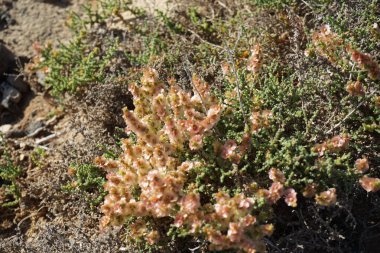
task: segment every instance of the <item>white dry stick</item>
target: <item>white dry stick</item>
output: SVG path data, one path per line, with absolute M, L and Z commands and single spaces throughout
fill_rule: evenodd
M 65 132 L 63 131 L 55 133 L 54 133 L 45 137 L 36 140 L 35 143 L 38 145 L 45 142 L 49 141 L 54 138 L 58 137 L 58 136 L 63 134 Z

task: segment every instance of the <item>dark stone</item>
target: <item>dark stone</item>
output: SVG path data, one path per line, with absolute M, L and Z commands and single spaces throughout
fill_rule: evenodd
M 3 82 L 0 86 L 0 90 L 2 95 L 1 104 L 3 107 L 9 110 L 11 110 L 12 104 L 16 104 L 20 102 L 21 98 L 21 93 L 7 82 Z
M 27 83 L 23 80 L 22 76 L 10 75 L 9 77 L 8 75 L 7 82 L 10 84 L 19 91 L 23 93 L 25 93 L 29 91 L 29 87 Z
M 11 51 L 9 51 L 0 41 L 0 78 L 2 78 L 3 74 L 8 71 L 13 63 L 15 58 Z
M 5 138 L 21 138 L 26 136 L 28 134 L 23 130 L 12 130 L 5 134 Z
M 14 113 L 10 111 L 4 111 L 1 113 L 0 120 L 0 125 L 7 124 L 11 124 L 15 122 L 18 118 L 19 113 Z
M 8 11 L 0 11 L 0 30 L 6 29 L 7 28 L 11 25 L 14 25 L 16 22 L 10 15 Z

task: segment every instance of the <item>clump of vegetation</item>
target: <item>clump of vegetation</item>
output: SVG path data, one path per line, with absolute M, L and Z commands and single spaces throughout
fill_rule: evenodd
M 86 84 L 96 82 L 101 82 L 105 80 L 105 74 L 117 47 L 117 41 L 110 41 L 106 51 L 102 51 L 99 47 L 93 46 L 87 41 L 84 38 L 84 34 L 77 36 L 77 38 L 56 52 L 50 45 L 41 51 L 41 58 L 35 63 L 42 74 L 40 75 L 46 75 L 43 81 L 45 89 L 50 90 L 51 94 L 57 96 L 60 94 L 67 92 L 73 93 L 78 92 L 81 87 Z
M 75 20 L 73 27 L 86 48 L 93 34 L 81 32 L 84 27 L 97 27 L 113 19 L 120 19 L 132 36 L 120 36 L 111 41 L 103 37 L 100 41 L 102 56 L 88 57 L 89 50 L 80 51 L 81 46 L 74 46 L 72 52 L 78 56 L 76 61 L 59 61 L 68 51 L 64 46 L 55 54 L 45 50 L 47 78 L 53 92 L 77 91 L 91 84 L 102 83 L 107 78 L 127 82 L 134 104 L 123 110 L 127 137 L 121 141 L 122 154 L 98 157 L 95 163 L 107 171 L 107 180 L 95 173 L 92 166 L 71 170 L 77 181 L 76 187 L 86 191 L 91 184 L 105 197 L 101 210 L 104 216 L 101 222 L 102 228 L 111 225 L 126 225 L 129 243 L 135 242 L 139 250 L 173 251 L 175 242 L 185 238 L 187 245 L 201 249 L 261 252 L 267 248 L 276 252 L 280 248 L 293 253 L 301 246 L 310 251 L 323 250 L 332 252 L 345 240 L 344 250 L 354 246 L 352 242 L 359 241 L 357 234 L 367 230 L 369 222 L 379 222 L 379 217 L 371 214 L 355 216 L 355 201 L 375 210 L 376 192 L 380 190 L 379 167 L 379 126 L 380 118 L 379 95 L 380 59 L 377 53 L 379 38 L 374 17 L 380 10 L 376 0 L 367 5 L 364 1 L 276 1 L 254 0 L 242 3 L 212 4 L 193 1 L 171 16 L 159 11 L 155 17 L 131 8 L 118 1 L 110 1 L 105 15 L 91 14 L 89 19 Z M 130 22 L 122 19 L 121 10 L 135 13 L 136 19 Z M 124 62 L 123 71 L 110 72 L 111 64 Z M 357 3 L 359 11 L 351 6 L 351 2 Z M 104 192 L 98 189 L 106 180 Z M 116 47 L 123 48 L 124 53 L 116 52 Z
M 135 217 L 133 237 L 145 238 L 148 243 L 155 244 L 162 235 L 156 230 L 147 230 L 146 219 L 168 218 L 172 226 L 182 229 L 181 235 L 191 235 L 205 239 L 210 242 L 210 247 L 218 250 L 235 248 L 249 252 L 264 251 L 265 247 L 261 239 L 272 233 L 273 225 L 268 223 L 271 216 L 270 207 L 283 197 L 288 206 L 297 207 L 297 190 L 306 198 L 315 198 L 316 203 L 323 206 L 331 206 L 337 202 L 337 188 L 343 191 L 342 184 L 349 182 L 353 185 L 361 176 L 360 183 L 368 192 L 379 190 L 378 178 L 361 177 L 369 168 L 368 159 L 361 158 L 351 165 L 351 154 L 344 152 L 349 146 L 349 136 L 345 134 L 338 135 L 319 144 L 304 146 L 295 146 L 297 139 L 278 129 L 276 122 L 277 109 L 263 107 L 266 102 L 259 100 L 260 90 L 252 96 L 251 88 L 247 82 L 240 87 L 239 82 L 227 83 L 233 79 L 233 67 L 225 65 L 226 86 L 221 90 L 213 92 L 207 83 L 194 75 L 191 81 L 193 88 L 192 92 L 186 92 L 180 88 L 174 79 L 169 79 L 167 84 L 160 80 L 156 71 L 152 69 L 146 69 L 139 84 L 130 84 L 130 91 L 133 95 L 135 108 L 133 112 L 124 108 L 124 117 L 131 137 L 122 141 L 124 153 L 116 161 L 98 157 L 97 163 L 109 172 L 105 189 L 109 192 L 101 209 L 104 214 L 102 225 L 120 225 Z M 260 65 L 257 46 L 247 61 L 247 66 L 243 74 L 252 78 L 259 73 Z M 248 117 L 244 105 L 250 104 L 251 108 Z M 223 95 L 217 97 L 214 93 L 223 91 Z M 295 151 L 302 152 L 295 156 L 290 153 Z M 267 85 L 261 92 L 267 93 Z M 260 160 L 261 152 L 266 154 Z
M 18 180 L 21 175 L 22 171 L 14 162 L 11 157 L 9 150 L 5 142 L 1 140 L 0 159 L 0 207 L 11 207 L 17 205 L 19 201 L 20 195 Z
M 43 148 L 39 147 L 38 147 L 34 149 L 30 156 L 30 158 L 33 164 L 39 168 L 42 168 L 44 165 L 44 161 L 46 156 L 46 152 Z
M 89 198 L 89 202 L 92 207 L 99 205 L 103 200 L 106 193 L 103 187 L 105 183 L 105 179 L 104 175 L 100 169 L 96 165 L 90 164 L 76 164 L 68 168 L 68 173 L 72 180 L 72 181 L 63 187 L 63 189 L 72 192 L 86 192 L 90 194 Z

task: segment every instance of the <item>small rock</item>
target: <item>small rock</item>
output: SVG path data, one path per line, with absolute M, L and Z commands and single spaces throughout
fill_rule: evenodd
M 0 86 L 0 90 L 2 94 L 1 105 L 6 108 L 10 110 L 11 110 L 12 103 L 17 104 L 21 99 L 21 94 L 18 90 L 13 87 L 8 83 L 7 82 L 3 82 Z
M 27 126 L 25 130 L 28 136 L 34 136 L 36 135 L 44 129 L 42 128 L 46 125 L 45 124 L 42 120 L 37 120 L 39 121 L 31 122 L 27 125 Z
M 46 76 L 44 72 L 40 70 L 37 70 L 36 73 L 37 78 L 37 82 L 42 85 L 46 84 L 45 83 Z
M 20 154 L 19 161 L 24 161 L 26 157 L 26 155 L 24 154 Z
M 29 88 L 27 84 L 27 83 L 24 82 L 21 76 L 17 76 L 12 75 L 8 76 L 7 81 L 10 84 L 19 91 L 23 93 L 24 93 L 28 92 Z
M 4 134 L 10 133 L 8 132 L 12 129 L 12 125 L 10 124 L 7 124 L 0 126 L 0 132 Z

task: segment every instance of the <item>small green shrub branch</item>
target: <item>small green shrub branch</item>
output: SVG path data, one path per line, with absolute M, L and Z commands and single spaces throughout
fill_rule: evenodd
M 104 173 L 96 166 L 92 164 L 77 164 L 71 166 L 68 170 L 68 174 L 72 177 L 72 182 L 68 183 L 67 185 L 63 186 L 63 189 L 70 192 L 86 192 L 89 194 L 88 198 L 89 204 L 90 202 L 91 207 L 95 207 L 99 205 L 103 201 L 105 196 L 107 193 L 103 187 L 105 180 Z
M 22 171 L 19 167 L 15 165 L 11 158 L 9 149 L 4 141 L 1 141 L 0 168 L 0 207 L 12 207 L 18 204 L 20 196 L 20 190 L 18 180 L 21 175 Z

